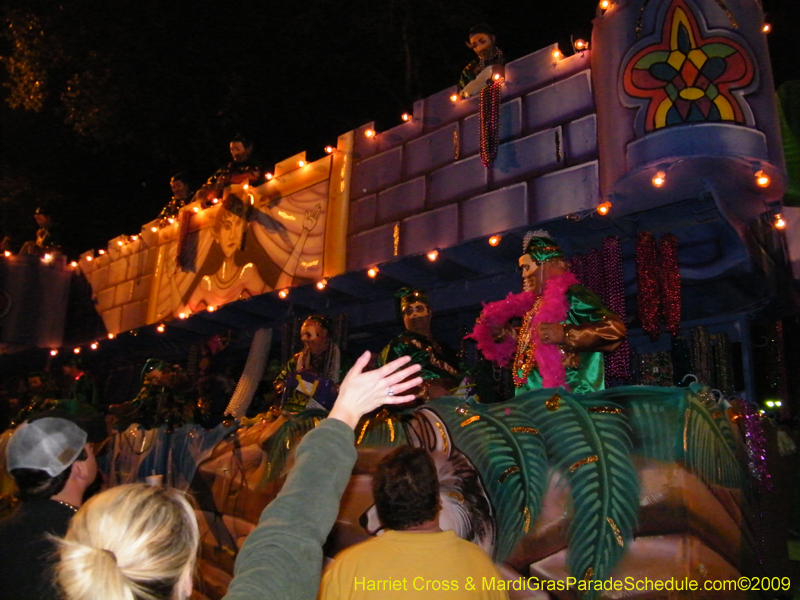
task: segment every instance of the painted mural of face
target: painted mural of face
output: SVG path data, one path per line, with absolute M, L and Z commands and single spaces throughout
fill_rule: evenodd
M 306 320 L 301 327 L 301 340 L 304 346 L 312 355 L 319 356 L 328 348 L 328 332 L 320 324 L 313 320 Z
M 414 302 L 403 308 L 403 319 L 405 328 L 410 331 L 424 335 L 428 335 L 432 313 L 427 305 L 421 302 Z
M 494 46 L 495 36 L 485 33 L 476 33 L 469 37 L 469 44 L 473 51 L 481 58 L 487 58 L 491 57 L 494 51 Z
M 219 231 L 215 238 L 219 244 L 226 258 L 231 258 L 238 248 L 241 242 L 245 220 L 228 211 L 228 214 L 224 217 L 220 226 Z

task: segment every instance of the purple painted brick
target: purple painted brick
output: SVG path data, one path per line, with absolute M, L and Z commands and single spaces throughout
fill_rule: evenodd
M 377 223 L 382 224 L 388 221 L 398 220 L 404 217 L 412 215 L 424 209 L 426 188 L 424 176 L 412 180 L 393 187 L 378 194 L 377 205 Z
M 372 194 L 356 201 L 351 202 L 349 206 L 349 222 L 348 233 L 357 233 L 374 227 L 376 223 L 376 195 Z
M 431 207 L 439 206 L 486 189 L 487 181 L 487 170 L 483 165 L 479 156 L 475 155 L 470 158 L 448 165 L 430 174 L 428 182 L 428 195 L 427 204 Z
M 373 192 L 390 187 L 400 181 L 401 177 L 402 155 L 402 146 L 359 162 L 354 166 L 351 185 L 351 198 L 356 199 Z
M 501 107 L 500 124 L 500 141 L 506 141 L 520 135 L 522 128 L 522 100 L 519 98 L 503 103 Z M 474 114 L 465 119 L 462 125 L 460 142 L 461 156 L 468 156 L 478 152 L 480 147 L 480 119 L 479 114 Z
M 378 147 L 377 140 L 373 137 L 367 138 L 364 132 L 368 129 L 374 130 L 374 121 L 363 125 L 357 128 L 354 133 L 354 139 L 353 156 L 356 161 L 363 160 L 372 156 L 378 151 Z
M 426 131 L 431 131 L 456 120 L 461 119 L 478 110 L 478 106 L 477 97 L 467 99 L 463 99 L 453 102 L 450 98 L 458 89 L 454 85 L 424 99 L 424 107 L 423 124 Z
M 496 184 L 501 185 L 514 181 L 551 171 L 563 163 L 563 157 L 561 147 L 561 128 L 555 128 L 539 132 L 517 140 L 504 144 L 499 147 L 497 156 L 493 166 L 493 177 Z
M 405 166 L 406 174 L 412 176 L 435 169 L 454 160 L 454 148 L 453 133 L 458 127 L 458 123 L 454 123 L 406 144 L 405 149 L 406 162 Z
M 594 111 L 594 104 L 589 71 L 583 71 L 569 78 L 531 93 L 524 97 L 524 113 L 526 130 L 534 130 L 582 117 Z
M 462 228 L 464 241 L 491 235 L 500 232 L 526 225 L 529 221 L 527 183 L 523 182 L 518 184 L 492 191 L 462 203 Z
M 412 120 L 400 124 L 386 131 L 380 132 L 377 139 L 378 143 L 379 152 L 384 152 L 421 135 L 423 130 L 424 101 L 421 100 L 414 103 L 412 115 Z
M 568 165 L 573 165 L 597 158 L 597 130 L 596 115 L 592 114 L 564 125 L 564 156 Z
M 531 187 L 531 193 L 536 222 L 558 218 L 568 214 L 595 209 L 599 201 L 599 188 L 598 163 L 592 162 L 562 170 L 532 180 Z
M 366 268 L 379 263 L 388 261 L 394 258 L 394 222 L 373 229 L 349 236 L 347 240 L 347 270 L 351 271 Z
M 401 248 L 403 256 L 426 253 L 433 248 L 443 248 L 452 246 L 458 243 L 458 207 L 455 203 L 447 206 L 410 217 L 402 222 L 401 231 Z
M 531 54 L 520 58 L 506 65 L 506 81 L 503 91 L 504 98 L 519 96 L 545 84 L 568 77 L 576 73 L 590 68 L 590 53 L 586 52 L 569 56 L 556 61 L 552 58 L 552 53 L 559 45 L 553 44 Z

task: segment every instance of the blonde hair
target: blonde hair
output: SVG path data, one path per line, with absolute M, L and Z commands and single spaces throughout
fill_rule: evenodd
M 59 561 L 56 567 L 57 581 L 66 600 L 165 600 L 185 597 L 186 590 L 182 589 L 193 572 L 199 537 L 198 527 L 194 511 L 183 493 L 170 488 L 152 487 L 141 483 L 111 488 L 92 498 L 75 514 L 64 540 L 58 540 Z

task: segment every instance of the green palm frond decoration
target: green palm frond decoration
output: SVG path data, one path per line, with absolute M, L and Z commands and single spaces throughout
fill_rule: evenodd
M 736 454 L 736 447 L 732 432 L 722 410 L 706 387 L 692 383 L 686 393 L 683 434 L 683 460 L 687 468 L 707 484 L 711 484 L 734 488 L 741 488 L 746 478 Z
M 319 422 L 327 416 L 327 411 L 319 409 L 311 409 L 298 414 L 288 420 L 271 436 L 265 441 L 262 447 L 267 456 L 268 465 L 263 478 L 262 484 L 269 483 L 282 475 L 290 453 L 306 433 L 314 429 Z
M 408 417 L 401 414 L 394 414 L 384 410 L 375 415 L 371 415 L 361 420 L 356 429 L 356 440 L 358 446 L 379 446 L 391 448 L 409 443 L 402 422 Z
M 692 384 L 687 388 L 675 388 L 637 387 L 634 395 L 629 388 L 610 389 L 599 393 L 605 399 L 617 402 L 625 408 L 630 421 L 634 451 L 643 457 L 667 462 L 676 461 L 681 462 L 705 483 L 734 488 L 742 487 L 746 476 L 736 454 L 737 443 L 723 411 L 707 387 L 699 384 Z
M 482 405 L 471 399 L 466 402 L 458 398 L 440 398 L 426 405 L 446 424 L 453 444 L 468 457 L 479 472 L 484 486 L 490 496 L 495 513 L 497 537 L 494 552 L 495 561 L 502 561 L 512 550 L 538 517 L 547 485 L 547 460 L 543 442 L 535 426 L 518 404 L 513 401 L 495 405 Z
M 580 580 L 602 580 L 608 577 L 624 552 L 626 540 L 631 540 L 637 520 L 639 500 L 639 485 L 631 457 L 630 430 L 623 407 L 593 394 L 574 396 L 560 388 L 557 394 L 547 389 L 547 401 L 540 393 L 519 395 L 516 400 L 540 429 L 552 468 L 561 472 L 569 482 L 574 512 L 569 531 L 569 547 L 567 561 L 571 573 Z M 595 593 L 589 592 L 586 597 L 593 597 Z
M 682 444 L 683 419 L 686 402 L 685 397 L 685 389 L 648 386 L 637 386 L 633 395 L 630 387 L 605 389 L 601 394 L 603 399 L 618 404 L 624 408 L 631 428 L 631 439 L 634 452 L 642 457 L 667 462 L 683 459 Z

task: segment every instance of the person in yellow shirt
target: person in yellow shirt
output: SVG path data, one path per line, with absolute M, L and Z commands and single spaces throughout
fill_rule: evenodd
M 491 583 L 502 579 L 493 561 L 479 546 L 460 538 L 452 531 L 443 531 L 438 524 L 441 505 L 437 472 L 433 459 L 426 450 L 409 446 L 401 446 L 387 455 L 379 464 L 373 480 L 373 491 L 378 516 L 386 529 L 381 535 L 341 551 L 324 572 L 318 600 L 397 599 L 422 599 L 446 596 L 461 599 L 492 600 L 507 599 L 507 593 Z

